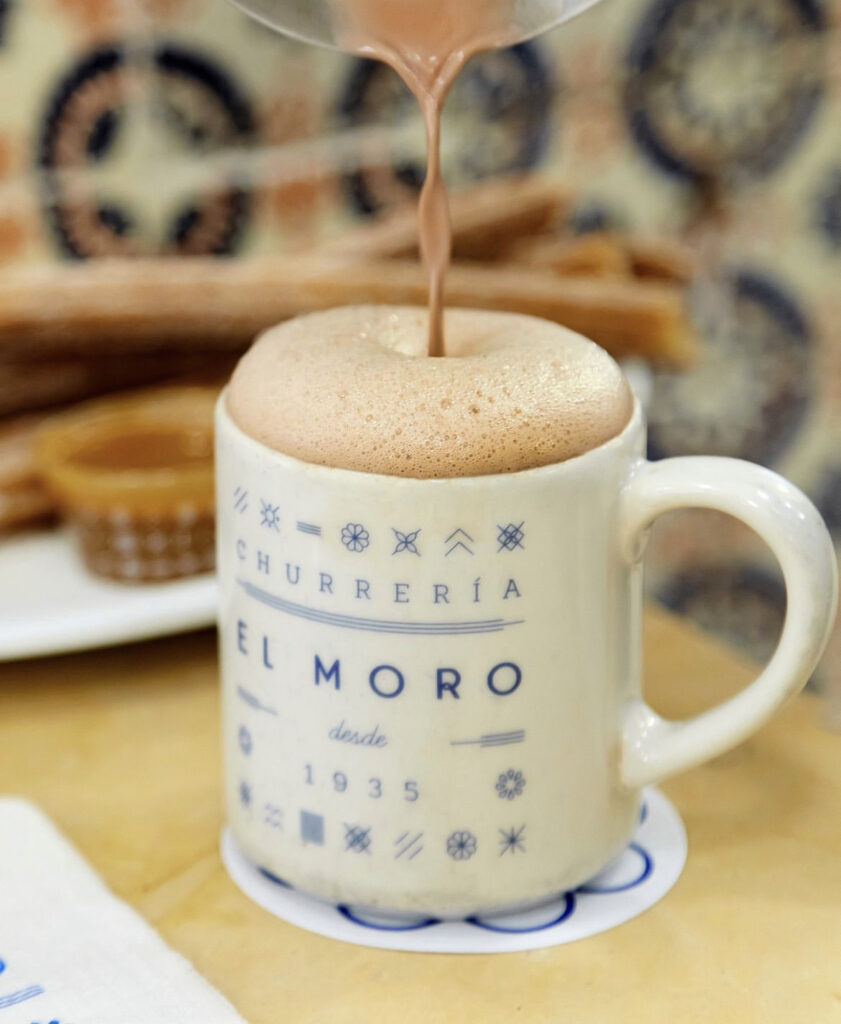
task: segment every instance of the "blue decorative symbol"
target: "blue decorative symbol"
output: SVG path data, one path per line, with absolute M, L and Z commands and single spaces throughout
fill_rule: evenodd
M 396 540 L 396 545 L 392 554 L 396 555 L 402 552 L 406 551 L 419 556 L 420 554 L 416 542 L 421 530 L 419 529 L 409 532 L 402 532 L 392 527 Z
M 300 521 L 299 520 L 296 524 L 297 531 L 302 533 L 315 536 L 321 536 L 322 530 L 321 526 Z
M 446 851 L 451 858 L 457 861 L 463 861 L 468 860 L 473 857 L 477 850 L 477 839 L 470 831 L 464 830 L 456 830 L 448 837 L 446 845 Z
M 469 543 L 475 543 L 474 539 L 462 528 L 457 528 L 444 541 L 445 546 L 450 545 L 446 551 L 445 557 L 448 557 L 458 549 L 462 549 L 470 555 L 474 555 L 474 551 L 469 547 Z
M 241 514 L 245 513 L 248 508 L 248 491 L 240 487 L 237 487 L 234 492 L 234 509 Z
M 260 525 L 279 533 L 280 520 L 279 513 L 279 506 L 271 504 L 260 498 Z
M 22 989 L 12 992 L 0 997 L 0 1010 L 22 1003 L 43 994 L 45 990 L 40 984 L 34 984 Z
M 337 905 L 336 909 L 348 920 L 363 927 L 379 931 L 396 932 L 407 932 L 427 928 L 441 923 L 437 918 L 420 918 L 405 922 L 396 922 L 392 919 L 373 917 L 368 911 L 363 918 L 362 912 L 346 905 Z
M 238 733 L 238 740 L 240 748 L 243 754 L 247 756 L 251 754 L 253 747 L 253 740 L 250 732 L 246 726 L 241 726 Z
M 300 832 L 301 838 L 304 843 L 311 843 L 315 845 L 324 845 L 324 819 L 322 815 L 303 810 L 300 812 Z
M 343 823 L 345 830 L 345 851 L 351 851 L 359 853 L 364 852 L 370 854 L 371 839 L 370 834 L 371 828 L 363 828 L 357 825 L 351 825 Z
M 252 798 L 252 792 L 251 787 L 246 781 L 241 781 L 239 787 L 239 798 L 243 807 L 248 808 L 251 806 Z
M 480 918 L 475 916 L 466 919 L 469 924 L 490 931 L 505 934 L 526 934 L 547 930 L 562 923 L 571 917 L 576 909 L 575 893 L 567 892 L 560 897 L 560 901 L 556 901 L 526 916 L 531 918 L 529 922 L 519 925 L 513 923 L 511 919 L 503 916 L 492 918 Z
M 500 799 L 512 800 L 522 795 L 526 782 L 522 772 L 514 769 L 510 769 L 500 774 L 496 782 L 495 788 Z
M 525 740 L 526 734 L 524 729 L 510 731 L 491 734 L 484 734 L 478 738 L 451 741 L 451 745 L 474 745 L 482 747 L 491 747 L 523 743 Z
M 505 550 L 512 551 L 518 548 L 523 548 L 524 533 L 523 529 L 524 521 L 518 524 L 510 523 L 504 526 L 500 525 L 497 526 L 498 532 L 497 540 L 499 544 L 498 552 Z
M 654 868 L 653 859 L 646 849 L 636 842 L 631 842 L 621 857 L 610 865 L 587 883 L 581 885 L 577 891 L 583 894 L 611 894 L 623 892 L 638 886 L 649 878 Z M 633 858 L 629 854 L 635 856 L 639 862 L 638 869 L 628 878 L 626 874 L 629 863 Z
M 286 889 L 293 889 L 294 887 L 289 883 L 264 867 L 257 867 L 261 875 L 274 884 Z
M 409 861 L 422 852 L 423 848 L 422 840 L 423 836 L 423 832 L 412 835 L 409 831 L 404 832 L 395 840 L 394 845 L 396 849 L 394 860 L 399 859 L 406 854 Z
M 500 619 L 454 621 L 449 622 L 419 621 L 408 621 L 401 619 L 374 619 L 330 612 L 289 601 L 266 591 L 245 580 L 236 581 L 250 597 L 285 614 L 336 627 L 385 634 L 420 635 L 462 635 L 500 632 L 508 628 L 523 624 L 525 620 L 521 619 L 504 620 Z M 275 710 L 264 706 L 240 686 L 238 692 L 241 698 L 261 710 L 276 714 Z
M 500 837 L 500 857 L 507 853 L 525 852 L 524 834 L 526 826 L 524 825 L 516 829 L 512 827 L 508 829 L 498 829 Z
M 369 533 L 362 524 L 348 522 L 341 532 L 341 539 L 344 546 L 351 552 L 360 553 L 368 547 L 370 543 L 370 537 Z
M 277 716 L 277 711 L 273 708 L 262 703 L 258 697 L 240 685 L 237 689 L 237 696 L 245 703 L 256 710 L 275 716 Z
M 264 815 L 263 820 L 265 824 L 272 828 L 276 829 L 283 830 L 283 809 L 271 803 L 264 804 Z

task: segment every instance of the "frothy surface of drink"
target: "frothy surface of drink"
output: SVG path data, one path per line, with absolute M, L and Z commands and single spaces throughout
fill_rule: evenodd
M 364 472 L 427 479 L 509 473 L 564 461 L 605 443 L 625 429 L 632 412 L 634 398 L 616 361 L 594 343 L 556 324 L 516 314 L 450 310 L 445 315 L 449 359 L 427 359 L 428 311 L 420 309 L 376 306 L 334 309 L 285 322 L 262 335 L 236 368 L 227 396 L 228 412 L 243 431 L 265 445 L 309 463 Z
M 512 23 L 514 0 L 332 0 L 337 39 L 344 49 L 388 63 L 404 80 L 420 104 L 426 125 L 428 156 L 427 173 L 419 204 L 420 249 L 429 273 L 429 317 L 428 355 L 445 355 L 443 323 L 444 284 L 451 253 L 451 233 L 446 191 L 440 166 L 440 123 L 443 103 L 457 75 L 473 54 L 515 41 Z

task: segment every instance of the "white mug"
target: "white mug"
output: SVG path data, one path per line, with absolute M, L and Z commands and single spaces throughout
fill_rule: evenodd
M 323 899 L 388 912 L 453 917 L 526 908 L 590 879 L 629 842 L 637 820 L 641 788 L 724 752 L 761 726 L 808 679 L 824 647 L 837 604 L 836 563 L 830 538 L 815 508 L 797 489 L 764 467 L 722 458 L 679 458 L 651 464 L 644 459 L 644 420 L 638 405 L 622 435 L 568 462 L 512 474 L 440 480 L 409 480 L 310 465 L 268 449 L 240 431 L 227 414 L 223 395 L 217 410 L 218 552 L 227 816 L 232 839 L 250 860 L 277 879 Z M 665 722 L 641 698 L 642 555 L 648 524 L 665 511 L 689 506 L 719 509 L 743 520 L 770 544 L 784 572 L 789 602 L 782 637 L 772 659 L 749 689 L 685 723 Z

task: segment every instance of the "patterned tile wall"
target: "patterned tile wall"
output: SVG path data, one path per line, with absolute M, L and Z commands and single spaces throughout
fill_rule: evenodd
M 696 246 L 703 269 L 693 293 L 693 315 L 706 343 L 706 359 L 688 376 L 657 376 L 651 420 L 651 454 L 714 453 L 751 458 L 781 470 L 815 497 L 841 543 L 841 289 L 841 44 L 839 0 L 606 0 L 586 15 L 541 40 L 475 60 L 454 91 L 446 113 L 445 161 L 451 182 L 463 182 L 517 168 L 539 168 L 577 186 L 576 226 L 582 231 L 610 224 L 644 233 L 679 235 Z M 334 230 L 417 189 L 421 177 L 423 137 L 413 105 L 390 71 L 274 37 L 221 0 L 0 0 L 0 262 L 159 252 L 235 254 L 268 250 Z M 766 552 L 746 531 L 720 516 L 692 513 L 667 519 L 657 528 L 649 560 L 651 590 L 661 599 L 757 655 L 773 646 L 785 610 L 782 583 Z M 841 632 L 821 673 L 841 701 Z

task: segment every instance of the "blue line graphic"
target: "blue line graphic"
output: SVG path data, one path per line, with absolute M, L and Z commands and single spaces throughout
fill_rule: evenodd
M 297 520 L 296 527 L 299 532 L 316 536 L 321 536 L 322 528 L 315 524 L 311 524 Z
M 443 622 L 405 622 L 382 619 L 373 619 L 322 611 L 289 601 L 267 592 L 245 580 L 237 580 L 249 596 L 262 603 L 283 613 L 326 625 L 350 629 L 387 634 L 418 635 L 466 635 L 499 632 L 508 627 L 522 624 L 525 620 L 488 619 L 447 623 Z
M 574 893 L 565 893 L 562 897 L 564 901 L 563 906 L 555 917 L 542 924 L 522 927 L 508 926 L 492 923 L 492 921 L 483 919 L 477 916 L 472 916 L 466 919 L 468 923 L 486 930 L 506 934 L 522 934 L 543 931 L 562 923 L 572 915 L 577 907 Z
M 477 745 L 483 747 L 501 746 L 520 743 L 525 741 L 526 735 L 525 730 L 520 729 L 511 731 L 492 734 L 484 734 L 477 739 L 470 739 L 451 741 L 451 745 Z
M 277 712 L 275 709 L 265 705 L 253 694 L 241 685 L 237 687 L 237 695 L 241 700 L 256 710 L 264 712 L 276 716 Z
M 267 869 L 258 866 L 258 871 L 268 880 L 274 884 L 287 889 L 293 889 L 293 887 L 287 882 Z
M 404 932 L 422 929 L 441 923 L 437 918 L 426 918 L 415 922 L 403 923 L 396 921 L 392 923 L 368 921 L 363 918 L 348 905 L 337 905 L 337 910 L 347 919 L 358 925 L 375 930 L 394 932 Z
M 4 996 L 0 997 L 0 1009 L 4 1009 L 16 1005 L 43 994 L 45 990 L 42 986 L 36 984 Z
M 641 858 L 641 866 L 639 875 L 631 881 L 612 886 L 607 885 L 603 886 L 593 882 L 582 884 L 577 891 L 583 894 L 607 894 L 623 892 L 642 884 L 652 873 L 654 867 L 653 859 L 646 849 L 636 842 L 631 842 L 627 848 L 634 851 Z

